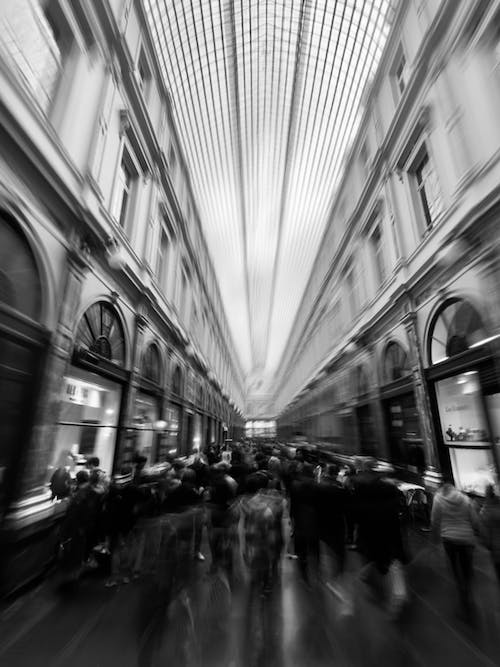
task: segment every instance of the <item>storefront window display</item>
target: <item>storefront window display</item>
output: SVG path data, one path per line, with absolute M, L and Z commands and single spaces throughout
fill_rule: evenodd
M 487 485 L 496 483 L 496 467 L 481 396 L 481 388 L 477 371 L 471 370 L 436 382 L 436 392 L 443 438 L 449 452 L 454 479 L 457 486 L 467 492 L 483 495 Z
M 157 433 L 154 428 L 155 423 L 159 420 L 159 405 L 157 399 L 139 391 L 135 396 L 132 419 L 132 424 L 135 431 L 135 448 L 136 453 L 147 457 L 149 466 L 155 462 L 156 454 Z
M 199 451 L 202 446 L 202 419 L 201 414 L 195 413 L 194 418 L 193 434 L 192 445 L 192 451 Z
M 161 435 L 158 455 L 157 460 L 161 462 L 166 460 L 167 456 L 175 455 L 178 454 L 180 425 L 180 407 L 172 404 L 167 405 L 165 420 L 167 425 L 165 432 Z
M 425 468 L 425 457 L 423 443 L 421 436 L 419 416 L 413 392 L 386 400 L 386 408 L 387 428 L 392 462 L 406 467 L 411 471 L 422 473 Z
M 55 447 L 50 471 L 70 461 L 73 472 L 91 456 L 97 456 L 100 460 L 100 466 L 106 473 L 111 474 L 112 470 L 121 397 L 121 386 L 96 374 L 71 367 L 70 372 L 63 379 L 61 394 L 62 405 Z

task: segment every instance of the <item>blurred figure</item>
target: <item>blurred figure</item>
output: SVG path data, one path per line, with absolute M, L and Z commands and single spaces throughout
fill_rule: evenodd
M 318 487 L 314 480 L 314 466 L 305 462 L 302 466 L 302 474 L 291 484 L 290 501 L 290 516 L 292 521 L 295 549 L 299 564 L 300 572 L 305 583 L 310 584 L 311 573 L 317 574 L 319 563 L 319 530 L 317 509 L 318 505 Z
M 268 485 L 268 477 L 261 472 L 251 474 L 247 481 L 247 494 L 242 502 L 241 509 L 243 524 L 243 540 L 242 549 L 245 563 L 249 571 L 252 594 L 256 593 L 266 595 L 270 593 L 276 580 L 283 543 L 282 528 L 281 529 L 283 512 L 281 499 L 265 492 Z
M 317 494 L 317 505 L 320 539 L 326 547 L 333 566 L 331 570 L 337 576 L 343 574 L 345 562 L 345 548 L 346 526 L 345 516 L 347 500 L 347 491 L 337 481 L 338 466 L 331 464 L 326 467 L 318 485 Z
M 478 527 L 477 515 L 469 498 L 454 487 L 451 479 L 445 479 L 444 483 L 435 495 L 431 515 L 431 528 L 434 542 L 441 540 L 457 585 L 459 595 L 462 606 L 467 615 L 470 616 L 472 609 L 472 599 L 473 555 L 475 543 L 475 533 Z
M 104 513 L 108 546 L 110 554 L 110 575 L 105 584 L 106 587 L 114 587 L 121 583 L 128 584 L 133 574 L 133 530 L 137 516 L 136 508 L 139 502 L 139 495 L 137 485 L 133 483 L 122 485 L 113 482 L 110 486 L 104 505 Z
M 244 460 L 242 452 L 238 449 L 234 449 L 232 453 L 231 464 L 229 472 L 230 476 L 237 482 L 238 488 L 238 495 L 244 492 L 247 477 L 250 473 L 250 468 Z
M 485 502 L 481 511 L 481 525 L 482 533 L 485 545 L 490 552 L 499 585 L 500 583 L 500 498 L 496 494 L 493 485 L 488 485 L 486 492 L 486 497 Z
M 72 489 L 72 479 L 70 471 L 71 467 L 71 454 L 69 450 L 64 450 L 60 455 L 58 461 L 57 466 L 52 475 L 50 480 L 51 498 L 57 500 L 69 497 Z
M 237 482 L 229 476 L 230 465 L 224 462 L 220 462 L 211 468 L 211 480 L 209 492 L 210 521 L 209 528 L 209 540 L 212 558 L 212 571 L 224 571 L 231 579 L 233 570 L 232 545 L 232 537 L 234 529 L 235 518 L 232 511 L 232 505 L 237 493 Z
M 203 563 L 205 557 L 201 551 L 201 547 L 203 534 L 203 529 L 206 524 L 206 514 L 204 504 L 204 493 L 209 484 L 210 476 L 210 472 L 208 464 L 204 455 L 199 452 L 194 458 L 194 460 L 190 467 L 195 473 L 195 487 L 201 499 L 199 510 L 196 515 L 195 525 L 194 546 L 195 558 Z
M 274 454 L 269 458 L 267 467 L 269 480 L 268 487 L 277 491 L 282 492 L 284 491 L 284 487 L 282 479 L 282 465 L 279 457 Z
M 354 478 L 353 509 L 357 525 L 357 547 L 365 562 L 360 578 L 382 597 L 389 597 L 388 603 L 395 611 L 399 611 L 406 595 L 406 590 L 402 566 L 407 560 L 403 544 L 399 513 L 400 505 L 400 493 L 395 485 L 383 479 L 377 468 L 377 460 L 369 458 L 362 461 L 360 473 Z M 393 576 L 397 572 L 397 577 Z
M 67 578 L 67 582 L 77 580 L 81 572 L 84 560 L 87 553 L 87 537 L 93 520 L 90 484 L 88 471 L 82 470 L 76 474 L 76 487 L 61 526 L 60 535 L 60 555 L 61 567 Z
M 100 468 L 100 459 L 97 457 L 90 457 L 86 462 L 86 469 L 88 470 L 90 477 L 90 481 L 94 489 L 98 493 L 104 493 L 108 490 L 109 482 L 105 471 Z

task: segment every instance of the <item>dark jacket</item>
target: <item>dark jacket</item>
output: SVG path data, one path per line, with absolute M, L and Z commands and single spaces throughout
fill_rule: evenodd
M 353 499 L 354 505 L 354 514 L 358 527 L 358 548 L 367 560 L 374 562 L 379 568 L 381 572 L 386 572 L 392 560 L 397 559 L 406 562 L 401 531 L 399 513 L 401 505 L 401 496 L 396 486 L 382 479 L 375 473 L 366 472 L 359 475 L 355 478 Z
M 297 536 L 313 539 L 319 538 L 319 524 L 317 508 L 318 506 L 318 486 L 313 479 L 303 479 L 292 482 L 290 492 L 290 513 L 294 526 L 294 531 Z
M 340 485 L 333 480 L 323 480 L 317 486 L 317 506 L 319 530 L 319 535 L 321 540 L 328 544 L 343 542 L 345 539 L 345 516 L 348 498 L 346 490 Z

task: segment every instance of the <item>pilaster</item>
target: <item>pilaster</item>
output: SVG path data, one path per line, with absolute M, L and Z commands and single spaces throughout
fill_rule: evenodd
M 438 451 L 432 420 L 431 406 L 425 376 L 417 328 L 417 313 L 411 312 L 404 315 L 403 322 L 406 329 L 412 353 L 411 364 L 416 404 L 420 418 L 420 422 L 425 449 L 426 465 L 424 480 L 429 486 L 437 486 L 441 480 Z

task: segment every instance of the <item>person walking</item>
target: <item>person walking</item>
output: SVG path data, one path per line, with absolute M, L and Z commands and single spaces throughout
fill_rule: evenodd
M 473 610 L 472 588 L 473 570 L 473 556 L 476 539 L 475 535 L 478 530 L 478 518 L 470 499 L 463 493 L 456 489 L 450 478 L 445 478 L 444 483 L 435 495 L 431 515 L 431 528 L 433 541 L 437 543 L 441 540 L 457 586 L 460 601 L 463 609 L 469 619 Z
M 319 566 L 319 531 L 317 507 L 318 503 L 318 486 L 314 480 L 314 467 L 310 464 L 304 463 L 300 476 L 291 484 L 290 499 L 290 516 L 292 521 L 295 550 L 297 556 L 300 572 L 306 585 L 311 584 L 311 575 L 317 575 Z
M 481 524 L 481 531 L 484 543 L 486 547 L 490 552 L 498 583 L 500 584 L 500 499 L 492 485 L 489 485 L 486 491 L 486 499 L 480 514 Z

